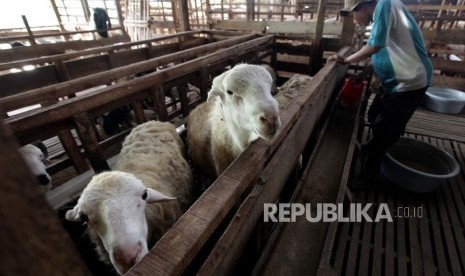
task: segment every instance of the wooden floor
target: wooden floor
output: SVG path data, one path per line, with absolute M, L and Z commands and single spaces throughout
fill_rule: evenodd
M 421 108 L 414 115 L 408 124 L 406 136 L 412 137 L 431 144 L 452 154 L 459 163 L 462 169 L 458 176 L 442 184 L 440 188 L 429 194 L 415 194 L 399 188 L 382 178 L 377 185 L 369 190 L 354 194 L 353 202 L 370 203 L 387 203 L 390 211 L 393 216 L 393 222 L 381 222 L 339 223 L 335 242 L 332 251 L 330 264 L 341 275 L 465 275 L 465 117 L 461 116 L 438 114 Z M 402 218 L 404 210 L 410 210 L 410 218 Z M 413 218 L 413 210 L 422 212 Z M 375 218 L 372 207 L 368 214 Z M 398 209 L 402 214 L 397 214 Z

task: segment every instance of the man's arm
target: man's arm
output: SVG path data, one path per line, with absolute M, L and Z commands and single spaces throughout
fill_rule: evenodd
M 380 47 L 365 45 L 360 50 L 349 56 L 345 58 L 341 56 L 337 55 L 333 55 L 335 56 L 329 58 L 329 60 L 335 60 L 340 63 L 344 64 L 348 64 L 360 61 L 366 58 L 371 56 L 373 54 L 378 52 L 381 48 L 382 47 Z

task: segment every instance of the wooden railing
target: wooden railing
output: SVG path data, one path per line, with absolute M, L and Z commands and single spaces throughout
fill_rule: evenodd
M 241 62 L 257 62 L 272 53 L 273 36 L 260 37 L 249 35 L 202 46 L 157 58 L 110 71 L 52 86 L 34 90 L 26 94 L 3 99 L 6 109 L 17 108 L 23 100 L 30 104 L 43 99 L 54 98 L 69 94 L 88 86 L 103 83 L 121 75 L 130 74 L 151 68 L 156 69 L 159 65 L 177 61 L 177 65 L 136 78 L 108 86 L 98 88 L 84 95 L 68 99 L 6 119 L 5 121 L 22 145 L 38 139 L 45 139 L 58 135 L 76 170 L 81 173 L 89 169 L 84 160 L 88 159 L 95 171 L 105 170 L 109 168 L 102 151 L 110 145 L 122 140 L 127 131 L 105 140 L 100 139 L 93 121 L 95 117 L 118 107 L 131 104 L 138 115 L 138 124 L 146 120 L 143 110 L 142 101 L 147 98 L 151 98 L 155 103 L 154 110 L 162 121 L 170 120 L 180 115 L 187 116 L 193 105 L 188 103 L 185 87 L 188 81 L 199 86 L 202 98 L 206 99 L 209 80 L 220 71 L 226 67 Z M 175 104 L 170 113 L 165 101 L 165 90 L 177 85 L 180 91 L 180 108 Z M 82 153 L 71 133 L 72 128 L 76 130 L 84 151 Z

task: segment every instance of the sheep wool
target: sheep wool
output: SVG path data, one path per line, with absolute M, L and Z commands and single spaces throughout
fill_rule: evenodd
M 272 97 L 271 92 L 273 83 L 272 76 L 264 67 L 258 65 L 240 64 L 214 78 L 212 87 L 208 94 L 208 101 L 200 105 L 190 113 L 188 123 L 187 142 L 189 151 L 189 155 L 195 165 L 212 178 L 219 176 L 245 149 L 250 143 L 259 138 L 268 140 L 274 138 L 281 125 L 277 101 Z
M 85 189 L 73 210 L 69 210 L 66 214 L 66 219 L 72 221 L 85 221 L 88 225 L 88 233 L 90 238 L 96 245 L 96 250 L 101 260 L 114 266 L 119 273 L 123 274 L 127 271 L 147 253 L 149 248 L 171 227 L 189 206 L 192 200 L 192 176 L 190 167 L 183 155 L 184 150 L 183 143 L 172 124 L 155 121 L 149 121 L 134 128 L 124 141 L 122 149 L 113 171 L 95 175 Z

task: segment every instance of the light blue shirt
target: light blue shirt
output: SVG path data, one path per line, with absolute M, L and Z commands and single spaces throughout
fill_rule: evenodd
M 430 85 L 433 71 L 431 62 L 427 55 L 422 34 L 412 15 L 402 3 L 398 0 L 379 0 L 374 11 L 371 35 L 368 41 L 368 46 L 381 47 L 380 51 L 372 55 L 372 62 L 374 70 L 381 81 L 383 89 L 386 93 L 410 91 L 423 88 Z

